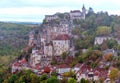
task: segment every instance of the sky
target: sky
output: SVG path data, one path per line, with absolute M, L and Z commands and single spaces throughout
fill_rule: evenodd
M 61 13 L 65 12 L 69 12 L 71 10 L 81 10 L 81 9 L 84 3 L 86 9 L 89 9 L 89 7 L 92 7 L 95 12 L 102 11 L 106 12 L 107 11 L 110 15 L 112 14 L 117 15 L 115 14 L 120 15 L 120 0 L 0 0 L 0 21 L 14 21 L 31 22 L 42 22 L 44 18 L 45 15 L 51 15 L 56 13 L 57 12 L 61 12 Z

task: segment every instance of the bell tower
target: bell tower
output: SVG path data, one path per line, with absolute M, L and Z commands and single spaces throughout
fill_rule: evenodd
M 83 3 L 82 11 L 83 19 L 85 19 L 86 13 L 86 9 Z

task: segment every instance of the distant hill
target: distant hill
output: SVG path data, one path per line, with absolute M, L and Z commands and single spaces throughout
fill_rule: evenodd
M 39 22 L 26 22 L 22 21 L 24 22 L 14 21 L 8 21 L 8 23 L 13 23 L 18 24 L 31 25 L 38 25 L 42 23 Z
M 34 25 L 32 23 L 31 26 L 29 26 L 23 23 L 24 24 L 20 23 L 14 23 L 4 22 L 0 22 L 0 56 L 3 55 L 15 55 L 16 53 L 17 52 L 21 50 L 21 49 L 27 45 L 28 39 L 28 35 L 31 30 L 32 30 Z

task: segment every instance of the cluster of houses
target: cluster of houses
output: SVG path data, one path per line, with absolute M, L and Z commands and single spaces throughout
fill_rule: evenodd
M 109 70 L 107 71 L 106 69 L 102 68 L 95 68 L 93 69 L 86 65 L 82 64 L 77 64 L 73 67 L 71 67 L 66 64 L 62 64 L 54 66 L 50 64 L 54 56 L 55 57 L 61 57 L 62 53 L 67 52 L 65 53 L 70 53 L 71 51 L 71 54 L 74 53 L 74 47 L 72 44 L 71 40 L 71 36 L 72 36 L 70 28 L 70 24 L 66 22 L 62 22 L 62 20 L 59 25 L 54 24 L 50 25 L 41 25 L 45 28 L 43 30 L 36 35 L 34 31 L 31 31 L 29 35 L 29 39 L 28 46 L 31 47 L 33 46 L 35 48 L 32 48 L 32 52 L 28 61 L 25 60 L 25 58 L 22 59 L 14 62 L 12 65 L 12 73 L 16 73 L 17 71 L 25 69 L 29 69 L 36 73 L 36 74 L 41 75 L 44 73 L 58 72 L 58 79 L 62 79 L 63 77 L 63 73 L 71 71 L 71 70 L 75 72 L 76 78 L 78 82 L 83 78 L 89 80 L 98 80 L 101 78 L 103 78 L 105 81 L 105 83 L 109 83 L 107 82 L 111 80 L 108 78 L 109 74 Z M 82 12 L 78 10 L 70 11 L 72 12 L 68 13 L 70 18 L 70 19 L 74 20 L 75 19 L 85 19 L 86 10 L 83 4 Z M 94 44 L 97 45 L 97 44 L 99 45 L 103 43 L 105 41 L 111 39 L 111 37 L 96 37 L 95 40 Z M 53 20 L 59 19 L 59 17 L 56 13 L 55 15 L 47 15 L 46 14 L 45 19 L 47 22 Z M 104 54 L 110 52 L 115 53 L 114 50 L 110 49 L 108 49 L 103 52 Z M 120 43 L 120 39 L 115 39 L 118 43 L 119 45 Z M 84 48 L 83 51 L 85 50 Z
M 43 37 L 41 37 L 41 41 L 38 42 L 40 42 L 40 46 L 42 46 L 38 49 L 36 48 L 37 46 L 36 47 L 32 49 L 32 52 L 30 56 L 30 62 L 32 66 L 35 66 L 37 64 L 43 64 L 44 62 L 44 65 L 49 64 L 49 63 L 52 59 L 54 56 L 59 57 L 60 57 L 63 52 L 69 52 L 70 46 L 70 38 L 68 34 L 67 33 L 65 34 L 57 34 L 59 35 L 55 34 L 57 35 L 52 39 L 52 38 L 49 40 L 50 39 L 46 40 L 48 39 L 43 39 Z M 35 44 L 36 46 L 36 42 L 32 39 L 34 38 L 30 38 L 29 45 L 34 45 Z M 32 37 L 34 36 L 29 36 Z M 44 60 L 45 59 L 47 60 Z
M 73 48 L 71 47 L 70 46 L 70 38 L 69 34 L 65 33 L 67 34 L 59 34 L 54 37 L 56 38 L 54 38 L 48 43 L 49 42 L 45 40 L 47 39 L 43 39 L 43 37 L 41 37 L 41 41 L 40 42 L 42 43 L 41 47 L 43 44 L 43 49 L 41 48 L 42 49 L 33 48 L 30 57 L 29 61 L 26 61 L 24 57 L 23 59 L 17 61 L 12 64 L 12 73 L 16 73 L 18 71 L 25 69 L 29 69 L 31 70 L 38 75 L 42 75 L 43 73 L 47 73 L 49 74 L 53 72 L 57 72 L 59 74 L 57 74 L 58 79 L 62 79 L 64 77 L 64 73 L 67 72 L 74 71 L 76 76 L 77 82 L 81 82 L 79 81 L 83 78 L 87 80 L 96 81 L 102 79 L 104 80 L 104 83 L 110 83 L 109 74 L 109 73 L 111 69 L 107 70 L 103 67 L 104 63 L 101 62 L 101 66 L 96 68 L 92 68 L 89 66 L 84 64 L 79 64 L 79 63 L 72 67 L 66 64 L 54 65 L 54 66 L 50 64 L 51 61 L 54 56 L 56 57 L 60 57 L 63 52 L 68 52 Z M 95 45 L 98 44 L 102 44 L 104 40 L 111 39 L 110 37 L 96 37 L 95 40 Z M 34 41 L 34 36 L 31 32 L 30 35 L 29 45 L 33 45 L 37 42 Z M 116 54 L 115 53 L 113 49 L 108 49 L 104 51 L 103 50 L 103 54 L 110 53 Z M 83 52 L 86 52 L 85 49 L 83 49 Z M 108 63 L 104 64 L 107 65 L 107 64 Z M 65 77 L 68 78 L 70 77 Z M 46 38 L 48 37 L 44 37 Z
M 95 45 L 100 45 L 105 41 L 112 39 L 112 40 L 116 40 L 119 45 L 120 43 L 120 38 L 115 38 L 107 36 L 98 36 L 100 37 L 95 37 L 94 44 Z M 119 51 L 120 50 L 116 50 L 112 48 L 113 49 L 107 49 L 103 51 L 104 56 L 105 55 L 108 53 L 110 53 L 114 55 L 112 56 L 117 56 Z
M 31 70 L 38 75 L 43 75 L 41 74 L 47 73 L 50 77 L 50 75 L 52 72 L 56 72 L 57 74 L 57 78 L 61 80 L 61 79 L 65 78 L 64 77 L 69 79 L 69 76 L 64 76 L 64 73 L 67 72 L 73 71 L 75 74 L 77 81 L 77 82 L 81 82 L 79 81 L 83 78 L 87 80 L 94 81 L 100 81 L 98 80 L 103 79 L 104 81 L 104 83 L 110 83 L 109 75 L 112 67 L 108 70 L 107 70 L 104 68 L 91 68 L 90 66 L 83 64 L 79 64 L 79 63 L 77 64 L 73 67 L 70 66 L 66 64 L 55 65 L 55 66 L 49 64 L 45 66 L 44 67 L 39 65 L 33 66 L 31 66 L 23 57 L 23 59 L 13 63 L 12 66 L 12 73 L 15 73 L 21 70 L 27 69 Z

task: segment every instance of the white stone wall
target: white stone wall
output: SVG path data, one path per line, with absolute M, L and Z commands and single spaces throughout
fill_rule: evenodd
M 45 40 L 45 38 L 41 38 L 41 42 L 45 45 L 46 38 Z
M 50 56 L 54 55 L 53 54 L 53 48 L 50 44 L 49 46 L 44 46 L 44 54 Z
M 95 40 L 94 44 L 97 45 L 98 44 L 99 45 L 103 43 L 103 41 L 105 41 L 111 39 L 110 37 L 96 37 Z
M 34 42 L 34 36 L 35 35 L 31 34 L 30 33 L 29 38 L 28 46 L 33 46 Z
M 70 68 L 59 68 L 58 71 L 59 74 L 64 74 L 62 73 L 68 72 L 72 69 Z
M 42 56 L 36 53 L 34 53 L 30 55 L 30 65 L 34 66 L 39 63 L 40 63 L 41 57 Z
M 67 52 L 69 50 L 69 46 L 70 42 L 69 40 L 53 40 L 54 53 L 54 55 L 59 56 L 64 52 Z
M 60 18 L 56 15 L 47 15 L 46 14 L 45 19 L 47 22 L 53 20 Z
M 73 19 L 82 19 L 82 13 L 80 12 L 70 12 L 70 18 Z

